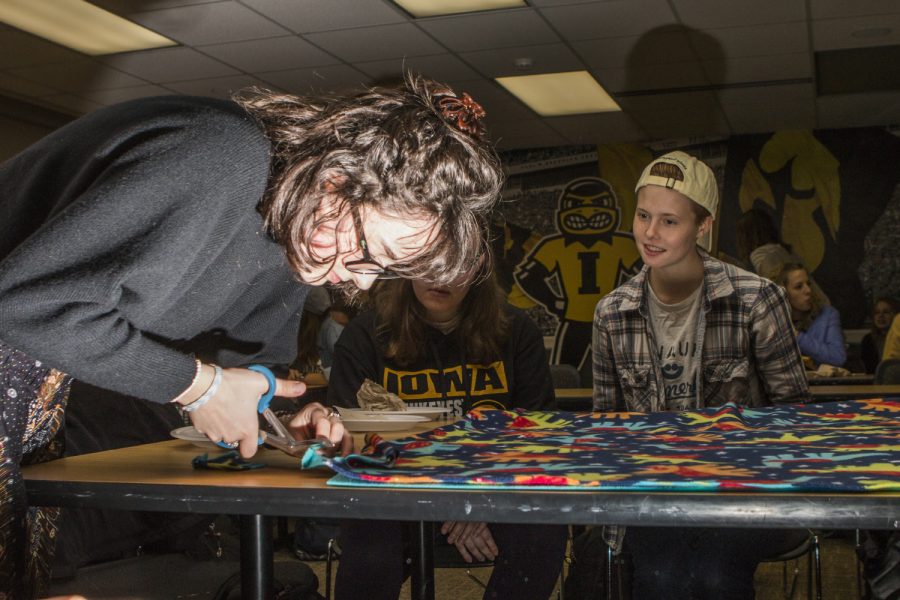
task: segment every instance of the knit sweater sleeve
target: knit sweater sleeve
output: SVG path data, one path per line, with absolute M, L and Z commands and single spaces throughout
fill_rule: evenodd
M 375 334 L 375 314 L 371 311 L 366 311 L 355 318 L 345 327 L 334 348 L 332 368 L 329 380 L 327 402 L 330 406 L 358 407 L 357 394 L 364 380 L 368 378 L 380 384 L 378 359 L 379 351 Z
M 18 174 L 17 195 L 37 203 L 42 194 L 53 193 L 60 198 L 41 224 L 0 261 L 0 339 L 40 360 L 89 383 L 119 392 L 161 402 L 172 398 L 189 386 L 194 374 L 193 358 L 163 342 L 154 327 L 168 322 L 189 324 L 184 337 L 214 327 L 223 307 L 213 292 L 197 282 L 227 280 L 230 265 L 218 264 L 220 255 L 249 227 L 257 227 L 260 220 L 254 209 L 266 186 L 269 146 L 255 125 L 239 111 L 210 105 L 170 104 L 155 105 L 143 120 L 117 124 L 125 116 L 105 114 L 61 131 L 30 156 L 26 154 L 5 167 L 7 180 Z M 92 154 L 75 164 L 54 145 L 73 154 L 88 145 Z M 48 191 L 45 180 L 67 178 L 64 185 Z M 97 137 L 92 146 L 80 138 Z M 261 260 L 251 254 L 246 261 Z

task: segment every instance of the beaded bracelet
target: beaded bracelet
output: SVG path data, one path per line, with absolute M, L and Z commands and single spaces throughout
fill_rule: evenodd
M 214 368 L 214 378 L 210 386 L 202 395 L 192 402 L 181 407 L 186 412 L 192 412 L 198 409 L 210 400 L 217 392 L 220 386 L 222 379 L 222 368 L 215 364 L 210 365 Z

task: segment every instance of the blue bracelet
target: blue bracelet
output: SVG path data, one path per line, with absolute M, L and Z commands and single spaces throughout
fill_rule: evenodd
M 211 385 L 199 398 L 186 405 L 182 405 L 182 409 L 187 412 L 192 412 L 200 408 L 212 398 L 217 392 L 221 384 L 222 378 L 222 368 L 216 364 L 212 364 L 215 374 Z

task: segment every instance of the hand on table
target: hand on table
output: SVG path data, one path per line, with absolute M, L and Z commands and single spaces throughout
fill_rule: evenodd
M 448 521 L 441 526 L 441 533 L 447 536 L 447 541 L 456 547 L 463 559 L 468 563 L 476 561 L 493 561 L 499 553 L 499 551 L 486 523 L 460 522 Z
M 261 373 L 239 368 L 223 369 L 221 385 L 215 395 L 205 404 L 193 412 L 189 413 L 193 424 L 197 431 L 206 435 L 214 442 L 223 441 L 227 443 L 238 442 L 241 456 L 247 458 L 254 456 L 258 447 L 259 432 L 258 405 L 259 400 L 269 387 L 267 380 Z M 275 396 L 284 397 L 297 397 L 306 392 L 306 385 L 301 382 L 276 378 Z M 208 365 L 203 365 L 203 369 L 212 368 Z
M 324 437 L 332 441 L 342 457 L 350 454 L 353 450 L 353 437 L 344 427 L 339 416 L 330 409 L 317 402 L 312 402 L 303 407 L 289 422 L 288 427 L 296 439 L 307 439 L 317 437 Z

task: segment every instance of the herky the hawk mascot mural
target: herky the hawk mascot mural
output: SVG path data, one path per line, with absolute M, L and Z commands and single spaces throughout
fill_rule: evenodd
M 617 231 L 621 221 L 621 213 L 615 193 L 605 180 L 595 177 L 582 177 L 569 182 L 560 194 L 556 216 L 557 234 L 544 236 L 515 271 L 515 278 L 523 292 L 559 319 L 550 360 L 551 364 L 570 364 L 580 369 L 589 355 L 594 308 L 599 300 L 638 270 L 639 255 L 631 235 Z

